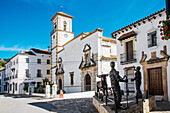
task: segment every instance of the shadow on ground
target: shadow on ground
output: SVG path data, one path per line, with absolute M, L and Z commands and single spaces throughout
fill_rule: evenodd
M 45 98 L 42 96 L 36 96 L 23 94 L 22 95 L 20 94 L 2 94 L 6 97 L 10 97 L 15 99 L 16 98 L 33 98 L 38 100 L 43 99 Z
M 57 108 L 51 104 L 49 104 L 46 102 L 36 102 L 32 103 L 29 103 L 27 104 L 32 105 L 46 110 L 52 112 L 56 112 L 57 110 Z

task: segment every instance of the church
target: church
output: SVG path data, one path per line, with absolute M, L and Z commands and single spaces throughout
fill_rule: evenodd
M 72 31 L 72 20 L 74 17 L 62 12 L 57 12 L 50 21 L 53 21 L 53 30 L 51 33 L 51 80 L 53 83 L 57 83 L 57 86 L 58 90 L 62 89 L 68 93 L 76 92 L 91 91 L 95 90 L 97 81 L 100 81 L 100 78 L 97 76 L 103 74 L 108 74 L 111 68 L 110 67 L 110 62 L 112 61 L 116 61 L 117 59 L 116 48 L 117 50 L 116 41 L 116 40 L 112 38 L 104 37 L 103 34 L 103 30 L 99 28 L 98 28 L 93 31 L 86 33 L 83 32 L 77 36 L 74 36 L 74 34 Z M 110 85 L 110 79 L 108 76 L 107 79 L 108 85 Z

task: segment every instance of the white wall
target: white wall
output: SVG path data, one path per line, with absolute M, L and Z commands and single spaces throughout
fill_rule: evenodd
M 50 60 L 50 54 L 42 54 L 36 53 L 36 55 L 32 55 L 20 54 L 11 59 L 6 65 L 6 71 L 5 69 L 7 77 L 9 77 L 13 75 L 11 69 L 14 68 L 15 68 L 14 76 L 16 74 L 16 70 L 18 70 L 18 77 L 13 79 L 11 79 L 6 82 L 10 83 L 8 84 L 17 83 L 17 91 L 15 91 L 15 95 L 16 94 L 23 91 L 19 91 L 19 86 L 22 82 L 22 84 L 32 82 L 42 82 L 42 79 L 46 77 L 49 78 L 50 76 L 50 74 L 47 74 L 47 70 L 50 70 L 50 64 L 47 64 L 47 59 Z M 42 77 L 37 77 L 37 69 L 41 69 Z M 25 69 L 29 69 L 29 76 L 31 77 L 26 77 L 25 70 Z M 37 64 L 37 59 L 41 59 L 41 64 Z M 7 68 L 7 65 L 11 64 L 9 63 L 12 62 L 12 66 L 9 68 Z M 29 58 L 29 63 L 26 63 L 26 58 Z M 17 58 L 18 60 L 18 65 L 16 62 Z M 13 93 L 13 91 L 8 92 L 11 93 Z M 14 62 L 15 60 L 15 64 L 14 66 Z
M 160 18 L 157 14 L 156 19 L 152 19 L 150 22 L 146 20 L 144 21 L 146 22 L 145 24 L 141 23 L 141 25 L 136 27 L 135 29 L 133 26 L 132 30 L 126 31 L 117 36 L 117 38 L 122 35 L 133 30 L 137 33 L 136 39 L 138 40 L 136 41 L 135 42 L 136 57 L 137 61 L 138 62 L 134 63 L 123 65 L 120 64 L 120 54 L 124 53 L 123 52 L 123 44 L 121 47 L 121 44 L 119 40 L 117 40 L 117 57 L 118 69 L 120 73 L 120 75 L 124 76 L 124 71 L 122 70 L 126 67 L 135 66 L 139 66 L 141 67 L 141 71 L 142 75 L 143 75 L 142 65 L 139 63 L 141 59 L 142 55 L 142 52 L 143 50 L 146 55 L 147 53 L 147 60 L 151 58 L 151 52 L 157 51 L 156 52 L 156 56 L 159 57 L 163 57 L 160 54 L 160 50 L 163 50 L 163 46 L 166 45 L 167 47 L 167 52 L 169 56 L 170 54 L 170 40 L 166 41 L 161 40 L 160 31 L 158 28 L 159 22 L 161 20 L 165 20 L 165 13 L 162 13 L 162 15 Z M 147 35 L 147 33 L 153 31 L 151 30 L 156 30 L 157 32 L 157 45 L 159 46 L 153 47 L 148 48 Z M 143 92 L 144 88 L 143 80 L 142 78 L 142 83 L 141 88 Z M 124 89 L 124 87 L 122 84 L 122 89 Z M 168 78 L 169 78 L 170 74 L 168 74 Z M 143 78 L 143 76 L 141 77 Z

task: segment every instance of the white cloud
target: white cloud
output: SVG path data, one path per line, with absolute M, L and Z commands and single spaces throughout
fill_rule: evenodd
M 0 46 L 0 51 L 19 51 L 23 50 L 24 51 L 29 50 L 21 47 L 18 47 L 18 45 L 13 46 L 15 47 L 8 47 Z
M 25 48 L 24 47 L 20 47 L 17 45 L 16 45 L 12 47 L 8 47 L 0 46 L 0 51 L 22 51 L 20 50 L 26 51 L 30 50 L 32 48 L 40 49 L 44 50 L 48 50 L 48 48 L 43 48 L 38 45 L 34 46 L 29 46 Z

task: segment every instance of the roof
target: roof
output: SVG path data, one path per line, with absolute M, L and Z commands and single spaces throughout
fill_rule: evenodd
M 36 53 L 45 54 L 51 54 L 51 50 L 49 53 L 47 50 L 44 50 L 32 48 L 30 49 Z
M 102 40 L 102 41 L 111 42 L 116 44 L 116 39 L 105 37 L 103 35 Z
M 135 22 L 126 26 L 122 28 L 117 30 L 117 31 L 112 32 L 111 36 L 112 35 L 113 37 L 113 34 L 123 30 L 124 29 L 136 24 L 143 21 L 147 19 L 151 19 L 149 18 L 152 17 L 164 11 L 166 11 L 166 8 L 163 9 L 150 15 Z
M 82 40 L 94 33 L 98 31 L 102 32 L 103 30 L 99 28 L 97 28 L 97 29 L 89 33 L 85 33 L 83 32 L 72 39 L 63 45 L 64 46 L 76 39 L 81 36 L 82 36 L 84 37 L 81 37 L 80 41 L 81 40 Z M 84 36 L 82 35 L 86 35 Z
M 129 32 L 125 34 L 124 34 L 118 38 L 118 40 L 122 40 L 134 35 L 138 35 L 133 31 Z
M 74 17 L 65 13 L 61 12 L 57 12 L 53 17 L 51 20 L 52 22 L 56 17 L 56 16 L 60 15 L 63 16 L 73 19 Z
M 47 50 L 35 49 L 35 48 L 31 48 L 30 51 L 27 51 L 22 53 L 18 53 L 11 58 L 10 59 L 8 62 L 6 62 L 6 64 L 11 61 L 13 58 L 16 57 L 17 55 L 33 55 L 36 56 L 32 51 L 34 51 L 35 53 L 40 53 L 40 54 L 49 54 L 50 55 L 51 54 L 51 51 L 49 52 Z M 31 51 L 31 50 L 33 50 Z
M 98 31 L 102 32 L 105 31 L 99 28 L 97 28 L 97 29 L 89 33 L 85 33 L 88 34 L 80 39 L 82 40 L 85 39 L 85 38 L 94 33 Z

